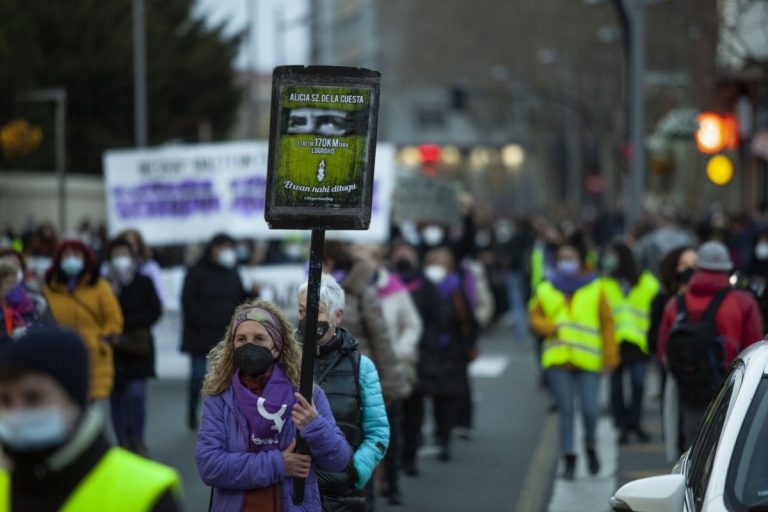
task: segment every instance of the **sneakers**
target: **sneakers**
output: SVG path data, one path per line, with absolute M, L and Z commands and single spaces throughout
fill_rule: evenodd
M 650 440 L 650 435 L 641 428 L 639 427 L 633 429 L 639 443 L 648 443 Z
M 629 430 L 625 428 L 622 428 L 620 432 L 618 443 L 621 445 L 624 445 L 629 443 Z
M 574 480 L 575 475 L 576 461 L 576 454 L 565 454 L 564 457 L 564 470 L 562 478 L 565 480 L 571 481 Z
M 588 465 L 589 473 L 594 476 L 600 471 L 600 463 L 596 452 L 594 448 L 587 448 L 587 453 Z
M 414 477 L 418 476 L 419 474 L 415 461 L 411 460 L 404 462 L 403 467 L 403 471 L 407 476 Z

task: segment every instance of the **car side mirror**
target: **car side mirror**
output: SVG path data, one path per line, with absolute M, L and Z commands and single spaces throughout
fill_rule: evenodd
M 685 489 L 685 480 L 682 474 L 671 474 L 641 479 L 630 482 L 621 487 L 610 500 L 613 512 L 681 512 L 683 509 Z

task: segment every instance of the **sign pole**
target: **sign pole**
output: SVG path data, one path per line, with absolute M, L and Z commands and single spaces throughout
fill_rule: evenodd
M 380 72 L 366 69 L 332 66 L 278 66 L 273 72 L 265 220 L 271 229 L 291 229 L 312 230 L 307 291 L 307 305 L 299 391 L 306 400 L 312 402 L 315 360 L 317 356 L 317 327 L 325 234 L 325 230 L 367 230 L 371 221 L 380 82 Z M 295 478 L 292 497 L 295 504 L 303 503 L 305 494 L 305 479 Z M 305 454 L 309 451 L 306 441 L 297 435 L 296 452 Z
M 312 403 L 312 399 L 314 380 L 314 369 L 317 350 L 317 326 L 319 310 L 320 293 L 325 235 L 325 230 L 315 228 L 311 236 L 308 283 L 307 290 L 307 302 L 305 330 L 302 334 L 303 338 L 303 343 L 300 384 L 299 391 L 308 402 Z M 303 502 L 305 491 L 305 478 L 293 478 L 293 499 L 295 505 Z M 297 433 L 296 453 L 307 454 L 308 450 L 307 444 L 301 436 Z

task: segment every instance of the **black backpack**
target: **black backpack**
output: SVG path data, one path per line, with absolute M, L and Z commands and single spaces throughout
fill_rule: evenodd
M 699 320 L 695 321 L 690 319 L 683 294 L 677 295 L 677 316 L 668 336 L 666 347 L 666 354 L 669 370 L 676 380 L 680 391 L 681 400 L 692 405 L 706 405 L 715 395 L 725 374 L 724 361 L 725 349 L 723 339 L 718 332 L 715 317 L 719 307 L 731 289 L 727 288 L 715 294 Z

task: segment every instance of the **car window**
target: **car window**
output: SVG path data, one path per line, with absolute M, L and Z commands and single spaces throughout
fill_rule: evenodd
M 750 507 L 760 503 L 768 502 L 768 457 L 766 457 L 766 446 L 768 446 L 768 378 L 764 378 L 758 388 L 745 419 L 735 447 L 727 477 L 725 498 L 730 510 L 746 510 Z
M 741 384 L 743 377 L 743 366 L 734 366 L 726 377 L 717 394 L 708 408 L 703 421 L 691 450 L 691 462 L 687 477 L 687 483 L 692 495 L 694 510 L 699 511 L 703 505 L 715 455 L 721 434 L 734 396 Z

